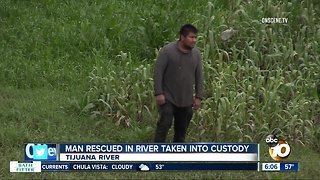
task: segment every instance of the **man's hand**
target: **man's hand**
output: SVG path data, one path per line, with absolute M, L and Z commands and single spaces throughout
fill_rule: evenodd
M 201 99 L 197 98 L 194 98 L 193 103 L 193 107 L 196 111 L 197 110 L 201 107 Z
M 165 104 L 165 96 L 162 94 L 156 96 L 156 101 L 157 105 L 161 106 L 161 105 Z

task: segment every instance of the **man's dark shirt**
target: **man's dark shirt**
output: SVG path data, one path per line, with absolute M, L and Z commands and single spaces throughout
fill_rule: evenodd
M 189 106 L 193 104 L 193 87 L 195 90 L 195 97 L 202 99 L 203 97 L 203 74 L 201 56 L 200 50 L 198 48 L 194 48 L 189 51 L 184 51 L 179 48 L 178 41 L 169 44 L 163 47 L 160 51 L 155 64 L 154 75 L 154 85 L 155 95 L 163 94 L 168 101 L 179 107 L 184 107 Z

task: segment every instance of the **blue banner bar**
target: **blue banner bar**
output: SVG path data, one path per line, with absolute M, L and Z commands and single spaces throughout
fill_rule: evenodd
M 179 143 L 175 144 L 60 144 L 60 153 L 258 153 L 258 144 L 242 143 L 192 143 L 190 144 Z
M 281 162 L 280 165 L 280 171 L 298 171 L 299 169 L 299 164 L 296 162 Z
M 71 169 L 71 165 L 70 163 L 56 162 L 42 162 L 41 165 L 41 171 L 70 171 Z
M 157 163 L 155 164 L 151 164 L 151 169 L 154 170 L 165 170 L 163 171 L 170 170 L 253 170 L 257 171 L 258 169 L 258 163 Z
M 173 171 L 177 170 L 181 171 L 188 170 L 251 170 L 258 171 L 258 162 L 242 163 L 75 163 L 53 162 L 43 162 L 41 166 L 42 172 L 49 171 Z

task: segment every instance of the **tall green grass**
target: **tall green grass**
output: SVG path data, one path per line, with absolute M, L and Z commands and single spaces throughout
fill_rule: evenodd
M 274 133 L 300 144 L 313 144 L 315 148 L 319 148 L 319 128 L 314 121 L 320 112 L 319 103 L 319 37 L 315 36 L 319 31 L 319 26 L 316 22 L 319 6 L 302 1 L 299 7 L 295 6 L 298 2 L 281 3 L 270 1 L 265 2 L 259 1 L 246 3 L 238 1 L 230 1 L 226 8 L 210 2 L 202 5 L 203 11 L 199 12 L 195 10 L 189 21 L 193 23 L 200 28 L 198 47 L 203 50 L 203 56 L 205 76 L 205 98 L 202 109 L 196 113 L 192 122 L 194 126 L 191 130 L 190 141 L 224 141 L 259 142 L 269 134 Z M 153 103 L 152 74 L 155 56 L 150 56 L 151 60 L 136 60 L 135 51 L 128 50 L 117 55 L 111 66 L 93 70 L 90 76 L 91 86 L 80 109 L 89 113 L 93 117 L 102 117 L 113 120 L 118 124 L 124 123 L 128 126 L 134 121 L 148 119 L 155 123 L 157 118 L 157 109 Z M 264 17 L 285 17 L 289 19 L 289 24 L 263 24 L 260 20 Z M 220 40 L 220 33 L 232 26 L 236 31 L 235 35 L 228 41 Z M 155 26 L 159 25 L 154 18 L 150 17 L 149 21 Z M 156 34 L 165 35 L 162 31 L 153 30 Z M 302 19 L 306 20 L 299 26 L 295 25 Z M 160 39 L 157 45 L 162 45 L 165 41 Z M 154 44 L 153 48 L 157 53 L 158 47 Z M 154 38 L 149 37 L 148 41 L 154 41 Z M 176 36 L 167 36 L 173 40 Z M 168 14 L 161 15 L 169 18 Z M 308 13 L 304 10 L 308 8 Z
M 180 24 L 191 21 L 193 7 L 188 4 L 196 1 L 177 1 L 121 1 L 109 0 L 96 2 L 78 1 L 59 2 L 53 1 L 5 1 L 1 3 L 1 30 L 0 28 L 2 62 L 1 67 L 1 82 L 10 84 L 19 87 L 36 87 L 48 85 L 55 87 L 65 87 L 71 84 L 77 84 L 82 82 L 96 65 L 97 56 L 103 61 L 110 61 L 122 51 L 131 53 L 135 61 L 154 58 L 154 48 L 159 47 L 174 37 Z M 196 6 L 199 11 L 204 6 Z M 197 1 L 202 4 L 207 1 Z

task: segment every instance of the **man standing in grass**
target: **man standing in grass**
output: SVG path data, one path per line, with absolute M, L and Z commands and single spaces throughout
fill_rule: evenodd
M 202 97 L 203 99 L 203 74 L 201 56 L 200 50 L 195 47 L 197 38 L 197 28 L 190 24 L 186 24 L 181 27 L 180 32 L 180 37 L 178 41 L 172 42 L 162 48 L 160 51 L 155 64 L 154 73 L 154 87 L 157 105 L 159 106 L 160 117 L 157 123 L 154 142 L 158 143 L 162 143 L 166 141 L 166 137 L 171 126 L 174 117 L 174 137 L 173 142 L 185 142 L 185 137 L 188 126 L 193 114 L 193 109 L 197 110 L 200 108 Z

